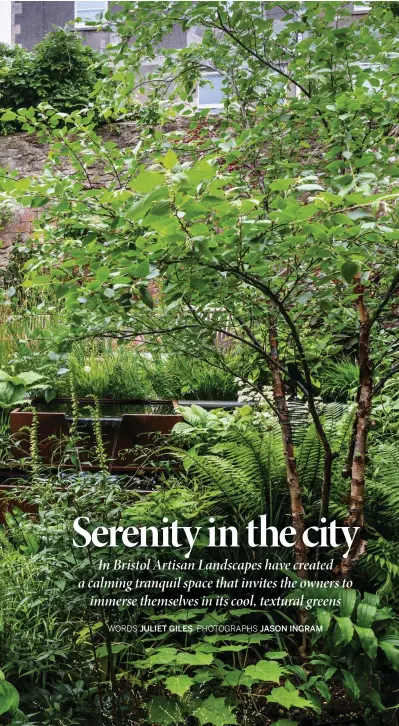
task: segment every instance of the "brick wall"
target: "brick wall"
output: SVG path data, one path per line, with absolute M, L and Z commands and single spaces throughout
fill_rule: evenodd
M 2 225 L 0 232 L 0 269 L 4 269 L 7 265 L 10 250 L 15 243 L 20 242 L 25 243 L 33 230 L 33 222 L 36 216 L 36 211 L 29 208 L 17 207 L 11 212 L 11 219 L 7 220 L 7 223 Z

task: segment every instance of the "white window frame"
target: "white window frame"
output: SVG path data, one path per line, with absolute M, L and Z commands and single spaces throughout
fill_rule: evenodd
M 97 25 L 87 25 L 85 21 L 81 22 L 77 22 L 76 18 L 80 17 L 78 9 L 79 0 L 75 0 L 74 5 L 74 18 L 75 28 L 79 29 L 94 30 L 99 27 L 100 23 Z M 108 7 L 109 3 L 108 0 L 102 0 L 105 4 L 104 14 L 108 11 Z
M 197 107 L 200 109 L 220 109 L 224 108 L 224 103 L 200 103 L 200 91 L 205 87 L 201 87 L 198 83 L 197 90 Z M 205 71 L 200 75 L 207 78 L 210 76 L 217 76 L 223 79 L 223 74 L 218 71 Z
M 364 14 L 370 11 L 371 9 L 371 3 L 369 2 L 364 2 L 363 4 L 357 3 L 353 3 L 353 7 L 352 12 L 354 14 Z

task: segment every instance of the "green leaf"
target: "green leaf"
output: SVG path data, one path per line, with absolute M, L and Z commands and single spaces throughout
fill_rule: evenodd
M 357 612 L 357 623 L 360 627 L 365 628 L 369 628 L 373 621 L 375 617 L 377 609 L 375 605 L 370 604 L 363 601 L 358 605 Z
M 199 665 L 210 665 L 213 660 L 213 656 L 211 653 L 207 653 L 200 651 L 196 651 L 196 653 L 192 653 L 182 652 L 178 653 L 176 660 L 176 665 L 190 665 L 194 666 Z
M 245 673 L 249 675 L 251 678 L 262 681 L 279 683 L 280 679 L 284 673 L 284 671 L 279 664 L 273 661 L 260 661 L 255 665 L 250 665 L 245 668 Z
M 275 722 L 272 724 L 269 725 L 271 726 L 298 726 L 299 722 L 298 721 L 294 721 L 290 719 L 280 719 L 279 721 Z
M 35 197 L 31 200 L 30 205 L 31 208 L 36 208 L 44 206 L 49 200 L 47 197 Z
M 110 269 L 105 266 L 101 266 L 96 272 L 96 278 L 101 282 L 103 282 L 108 279 L 108 278 L 110 274 Z
M 313 707 L 308 700 L 300 696 L 298 689 L 289 690 L 285 687 L 279 687 L 277 688 L 273 688 L 270 695 L 266 699 L 268 703 L 270 702 L 277 703 L 287 709 L 294 708 L 306 708 Z
M 14 686 L 9 682 L 4 680 L 0 680 L 0 715 L 10 712 L 10 713 L 14 713 L 17 709 L 19 705 L 19 696 L 18 692 Z
M 354 625 L 349 617 L 341 617 L 335 616 L 336 620 L 336 624 L 333 637 L 335 646 L 340 644 L 347 645 L 351 641 L 354 633 Z
M 357 273 L 359 269 L 358 263 L 352 260 L 348 260 L 341 266 L 341 272 L 345 280 L 348 284 L 352 282 L 354 277 Z
M 292 185 L 294 181 L 292 178 L 282 178 L 274 181 L 270 183 L 270 189 L 273 191 L 283 191 L 289 189 Z
M 323 632 L 326 633 L 330 625 L 332 616 L 330 612 L 326 610 L 322 609 L 317 609 L 316 614 L 318 622 L 323 629 Z
M 183 674 L 177 676 L 172 676 L 166 679 L 165 684 L 167 689 L 173 694 L 175 694 L 182 698 L 186 692 L 190 689 L 194 682 L 193 678 Z
M 165 156 L 162 160 L 162 163 L 165 168 L 165 169 L 170 170 L 178 163 L 178 158 L 177 156 L 172 149 L 169 149 Z
M 17 114 L 10 110 L 8 110 L 4 112 L 0 118 L 0 120 L 4 122 L 16 120 Z
M 378 645 L 383 651 L 389 661 L 395 669 L 399 670 L 399 648 L 394 645 L 390 640 L 389 635 L 385 638 L 379 640 Z
M 178 703 L 162 696 L 155 696 L 149 705 L 149 714 L 151 722 L 158 724 L 162 724 L 162 726 L 168 726 L 171 724 L 181 723 L 184 719 Z
M 130 187 L 136 192 L 144 194 L 148 193 L 165 182 L 165 178 L 161 173 L 145 171 L 140 173 L 137 177 L 130 182 Z
M 345 617 L 350 617 L 354 609 L 357 595 L 356 591 L 348 588 L 339 588 L 337 595 L 341 601 L 340 608 L 340 616 Z
M 150 268 L 148 260 L 145 260 L 131 267 L 127 270 L 131 276 L 138 279 L 140 278 L 144 278 L 148 276 L 150 272 Z
M 17 710 L 10 725 L 11 726 L 24 726 L 24 725 L 29 723 L 29 721 L 28 717 L 19 710 Z
M 148 289 L 146 288 L 140 288 L 140 295 L 145 305 L 151 309 L 155 308 L 154 307 L 154 301 Z
M 96 648 L 96 657 L 101 659 L 108 655 L 108 648 L 107 644 L 102 644 Z M 127 648 L 128 648 L 128 644 L 124 643 L 116 643 L 111 645 L 111 652 L 114 654 L 121 652 Z
M 365 627 L 361 627 L 355 624 L 355 630 L 359 637 L 362 647 L 369 657 L 373 660 L 376 658 L 378 644 L 376 636 L 374 632 L 371 628 Z
M 344 669 L 340 668 L 343 678 L 343 680 L 345 687 L 349 692 L 354 700 L 357 700 L 360 694 L 360 691 L 352 674 Z
M 33 371 L 28 371 L 19 373 L 18 374 L 17 378 L 21 380 L 19 381 L 26 386 L 29 386 L 44 380 L 44 376 Z
M 224 677 L 224 683 L 232 687 L 243 686 L 250 688 L 256 681 L 243 671 L 237 669 L 233 669 L 235 670 L 225 672 Z
M 201 726 L 205 726 L 207 724 L 212 724 L 212 726 L 224 726 L 230 724 L 238 724 L 230 707 L 226 703 L 226 698 L 216 698 L 212 693 L 192 714 L 197 717 Z

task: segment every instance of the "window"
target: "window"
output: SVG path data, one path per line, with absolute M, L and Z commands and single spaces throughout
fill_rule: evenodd
M 354 3 L 352 12 L 355 14 L 364 14 L 368 12 L 371 8 L 370 2 L 363 2 L 359 3 Z
M 198 85 L 198 108 L 218 108 L 222 107 L 225 94 L 224 90 L 222 89 L 222 85 L 224 78 L 219 72 L 208 72 L 202 74 L 202 78 L 208 82 L 203 86 Z
M 84 27 L 86 21 L 100 23 L 106 13 L 108 4 L 107 0 L 94 0 L 90 1 L 82 0 L 76 0 L 75 5 L 75 18 L 79 18 L 78 26 Z

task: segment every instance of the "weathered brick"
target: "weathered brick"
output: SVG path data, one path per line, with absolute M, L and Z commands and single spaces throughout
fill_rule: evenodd
M 14 229 L 17 234 L 22 233 L 26 233 L 31 232 L 32 228 L 32 226 L 31 222 L 21 222 L 14 225 Z

